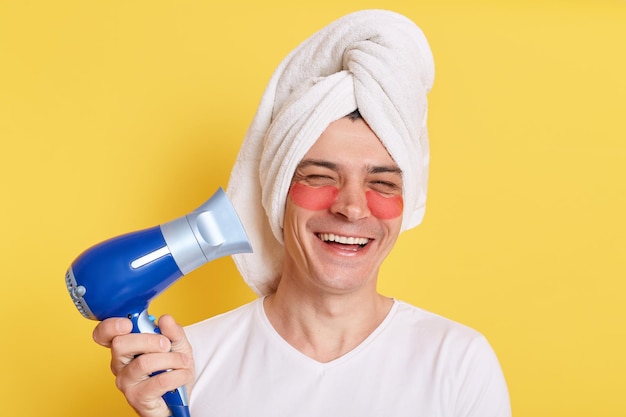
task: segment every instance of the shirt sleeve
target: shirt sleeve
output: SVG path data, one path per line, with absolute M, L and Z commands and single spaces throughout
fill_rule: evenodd
M 488 341 L 482 336 L 475 339 L 468 345 L 466 354 L 458 369 L 458 389 L 454 417 L 511 417 L 510 399 L 506 382 L 499 362 L 494 351 Z

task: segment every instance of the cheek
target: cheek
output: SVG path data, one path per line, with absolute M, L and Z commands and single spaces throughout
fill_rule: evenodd
M 290 189 L 289 194 L 293 202 L 300 207 L 305 209 L 314 211 L 323 210 L 330 208 L 337 198 L 338 194 L 338 188 L 331 186 L 327 186 L 315 188 L 298 183 L 294 183 Z
M 391 197 L 385 197 L 374 191 L 366 191 L 366 197 L 368 206 L 372 214 L 376 217 L 384 220 L 397 218 L 403 213 L 403 198 L 399 195 Z

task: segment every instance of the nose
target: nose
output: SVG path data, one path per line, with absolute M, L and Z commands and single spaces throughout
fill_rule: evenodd
M 331 207 L 331 212 L 339 215 L 350 221 L 356 221 L 368 217 L 370 214 L 370 210 L 368 206 L 365 191 L 361 186 L 356 185 L 344 184 L 339 190 L 337 198 Z

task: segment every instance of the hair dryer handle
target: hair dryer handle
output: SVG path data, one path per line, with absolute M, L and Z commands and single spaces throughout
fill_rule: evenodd
M 182 386 L 172 391 L 166 393 L 162 396 L 172 413 L 172 417 L 190 417 L 188 405 L 188 397 L 186 387 Z M 154 333 L 161 334 L 160 330 L 155 323 L 155 317 L 148 314 L 147 309 L 139 313 L 128 314 L 133 326 L 132 333 Z M 153 376 L 166 371 L 160 371 L 150 375 Z

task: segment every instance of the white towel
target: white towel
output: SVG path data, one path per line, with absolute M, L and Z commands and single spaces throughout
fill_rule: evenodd
M 235 163 L 228 186 L 228 194 L 246 229 L 254 252 L 232 256 L 248 285 L 260 296 L 275 292 L 283 264 L 282 229 L 285 202 L 295 167 L 329 124 L 357 109 L 402 170 L 404 207 L 402 231 L 417 226 L 422 220 L 425 208 L 429 158 L 429 150 L 426 124 L 427 110 L 427 94 L 433 84 L 434 68 L 432 53 L 424 34 L 411 20 L 394 12 L 379 10 L 366 10 L 347 15 L 333 22 L 306 40 L 286 57 L 278 67 L 269 82 Z

